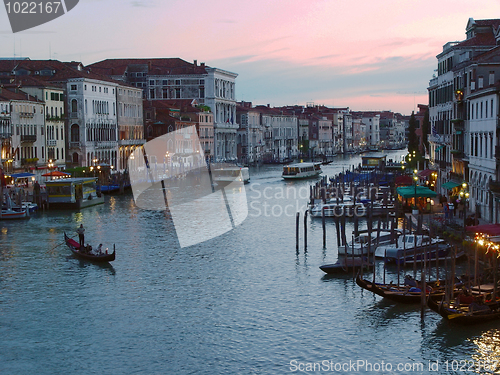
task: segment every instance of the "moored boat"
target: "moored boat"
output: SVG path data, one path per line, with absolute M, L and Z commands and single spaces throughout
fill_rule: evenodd
M 88 251 L 81 251 L 79 243 L 73 239 L 69 237 L 64 232 L 64 237 L 66 244 L 75 256 L 81 259 L 96 262 L 110 262 L 115 260 L 115 249 L 113 244 L 113 253 L 109 254 L 107 251 L 103 253 L 99 251 L 94 253 L 91 249 L 85 249 Z
M 296 163 L 294 164 L 290 164 L 283 167 L 282 178 L 287 179 L 301 179 L 312 178 L 316 177 L 322 173 L 321 167 L 321 163 Z
M 429 308 L 439 314 L 445 319 L 454 323 L 462 325 L 472 325 L 500 319 L 500 300 L 486 302 L 478 301 L 481 298 L 469 296 L 466 298 L 460 298 L 461 296 L 450 302 L 446 302 L 443 297 L 433 296 L 427 302 Z
M 386 284 L 374 283 L 364 279 L 363 280 L 359 274 L 356 278 L 357 285 L 371 292 L 380 296 L 397 302 L 410 304 L 411 303 L 420 303 L 422 299 L 422 291 L 418 286 L 418 282 L 417 282 L 411 278 L 405 278 L 405 283 L 401 286 L 392 283 Z M 435 281 L 433 282 L 426 283 L 426 295 L 440 296 L 440 297 L 444 295 L 444 288 L 442 282 Z
M 391 230 L 381 229 L 378 235 L 377 230 L 373 230 L 370 237 L 367 231 L 362 233 L 352 241 L 348 242 L 345 246 L 340 246 L 338 249 L 338 254 L 341 255 L 353 256 L 369 255 L 369 248 L 372 254 L 378 246 L 385 246 L 389 245 L 393 236 L 396 237 L 399 231 L 395 229 L 394 233 L 391 233 Z
M 15 210 L 11 208 L 6 208 L 8 209 L 2 209 L 2 213 L 0 217 L 0 220 L 10 220 L 25 219 L 29 219 L 30 217 L 28 211 L 29 210 L 23 209 Z
M 436 237 L 432 238 L 427 235 L 405 234 L 400 236 L 399 236 L 396 243 L 378 247 L 375 252 L 375 256 L 379 258 L 385 258 L 386 261 L 391 262 L 395 262 L 399 259 L 400 260 L 404 257 L 409 257 L 416 254 L 420 254 L 423 250 L 435 248 L 437 244 L 445 244 L 444 240 Z
M 373 267 L 373 263 L 369 262 L 366 258 L 362 257 L 358 257 L 350 258 L 343 257 L 338 259 L 337 263 L 323 265 L 319 267 L 322 271 L 328 274 L 339 274 L 361 270 L 362 267 L 364 270 L 368 270 Z

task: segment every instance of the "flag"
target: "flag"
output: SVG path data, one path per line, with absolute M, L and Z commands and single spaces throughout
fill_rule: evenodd
M 446 146 L 442 145 L 438 147 L 438 149 L 437 147 L 435 151 L 437 152 L 444 148 Z

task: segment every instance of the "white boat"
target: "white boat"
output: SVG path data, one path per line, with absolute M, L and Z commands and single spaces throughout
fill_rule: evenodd
M 293 164 L 290 164 L 283 167 L 282 178 L 287 179 L 303 179 L 316 177 L 322 173 L 321 167 L 321 163 L 297 163 Z
M 22 209 L 26 209 L 30 212 L 28 213 L 34 213 L 37 209 L 38 211 L 38 205 L 35 203 L 30 202 L 26 201 L 22 201 L 21 204 Z
M 379 258 L 385 258 L 387 262 L 399 259 L 403 256 L 410 256 L 419 252 L 424 248 L 431 248 L 437 244 L 443 244 L 445 240 L 438 238 L 432 238 L 427 235 L 404 234 L 399 236 L 396 243 L 385 246 L 379 246 L 375 251 L 375 256 Z
M 368 251 L 370 246 L 371 253 L 375 252 L 376 248 L 379 246 L 386 246 L 390 245 L 391 239 L 391 231 L 386 229 L 381 229 L 379 237 L 377 236 L 377 231 L 378 230 L 373 230 L 370 237 L 367 232 L 362 233 L 344 246 L 340 246 L 338 249 L 338 255 L 354 256 L 369 255 Z M 394 238 L 397 238 L 399 231 L 395 229 Z M 377 237 L 378 237 L 378 243 L 377 241 Z
M 15 210 L 11 208 L 9 209 L 2 209 L 2 213 L 0 219 L 1 220 L 6 220 L 25 219 L 29 219 L 29 215 L 28 210 L 24 209 L 25 210 Z
M 29 210 L 27 209 L 20 209 L 22 208 L 14 209 L 12 206 L 12 202 L 10 197 L 9 194 L 5 194 L 5 206 L 2 206 L 1 215 L 0 219 L 3 220 L 27 219 L 29 219 Z
M 213 169 L 212 173 L 213 175 L 213 181 L 217 183 L 224 183 L 228 184 L 233 182 L 238 181 L 245 183 L 245 184 L 250 182 L 249 167 L 241 167 L 237 165 L 224 165 L 226 166 L 221 166 Z

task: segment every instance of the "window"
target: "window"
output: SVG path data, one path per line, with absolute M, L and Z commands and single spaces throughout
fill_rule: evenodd
M 71 110 L 73 113 L 77 112 L 77 100 L 75 99 L 74 98 L 71 102 Z
M 155 85 L 155 81 L 153 80 L 149 80 L 149 85 L 151 86 Z
M 77 85 L 76 84 L 72 84 L 70 89 L 72 90 L 70 91 L 76 91 L 77 89 Z
M 489 74 L 489 85 L 493 85 L 495 80 L 495 73 L 494 71 L 490 71 Z
M 155 91 L 154 89 L 150 89 L 150 99 L 154 99 L 155 97 Z

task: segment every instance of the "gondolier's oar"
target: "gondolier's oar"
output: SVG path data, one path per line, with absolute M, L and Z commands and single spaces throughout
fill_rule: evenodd
M 64 242 L 57 245 L 51 249 L 46 252 L 47 253 L 62 245 L 66 243 L 66 239 Z M 75 235 L 71 237 L 68 238 L 72 238 L 71 239 L 77 236 Z

